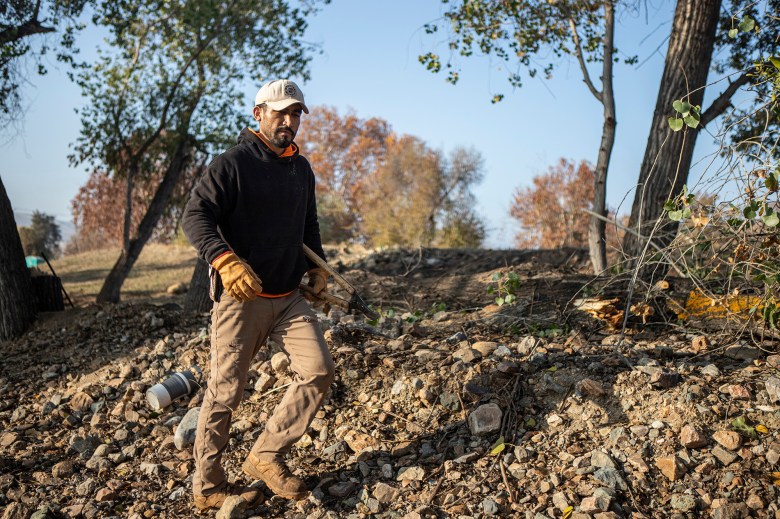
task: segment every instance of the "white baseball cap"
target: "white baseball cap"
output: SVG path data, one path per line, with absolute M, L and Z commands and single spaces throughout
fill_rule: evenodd
M 280 79 L 271 81 L 263 85 L 256 94 L 255 101 L 255 105 L 265 104 L 274 110 L 279 111 L 283 110 L 293 104 L 300 103 L 304 113 L 310 113 L 304 101 L 303 93 L 297 85 L 292 81 L 285 79 Z

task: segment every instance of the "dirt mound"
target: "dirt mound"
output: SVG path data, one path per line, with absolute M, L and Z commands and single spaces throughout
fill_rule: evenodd
M 297 503 L 275 497 L 266 489 L 266 502 L 244 514 L 253 517 L 382 517 L 393 518 L 452 517 L 605 518 L 616 517 L 777 517 L 778 497 L 772 474 L 780 457 L 778 406 L 780 390 L 774 342 L 757 346 L 725 334 L 707 335 L 653 326 L 621 338 L 604 323 L 569 313 L 567 303 L 590 280 L 582 251 L 528 254 L 518 251 L 341 251 L 330 251 L 331 261 L 383 315 L 377 323 L 335 311 L 321 318 L 337 365 L 337 378 L 322 409 L 288 459 L 292 469 L 307 477 L 312 496 Z M 197 364 L 208 374 L 208 315 L 186 315 L 176 305 L 124 304 L 86 307 L 46 316 L 23 338 L 0 345 L 0 508 L 4 517 L 192 517 L 190 447 L 173 436 L 187 425 L 186 414 L 199 406 L 203 391 L 158 413 L 146 406 L 145 390 L 171 373 Z M 224 463 L 230 479 L 245 480 L 239 467 L 293 375 L 270 361 L 280 348 L 271 343 L 256 358 L 242 404 L 236 412 Z M 511 279 L 516 299 L 498 306 L 496 286 Z

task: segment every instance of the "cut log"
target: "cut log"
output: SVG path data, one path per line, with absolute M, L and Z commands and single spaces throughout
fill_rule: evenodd
M 61 279 L 58 277 L 50 275 L 39 275 L 31 277 L 33 291 L 36 303 L 36 308 L 38 312 L 47 311 L 60 311 L 64 310 L 64 304 Z

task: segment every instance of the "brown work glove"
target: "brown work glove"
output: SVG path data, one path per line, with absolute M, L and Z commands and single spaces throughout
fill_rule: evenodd
M 316 296 L 327 291 L 328 278 L 329 276 L 327 270 L 320 268 L 313 268 L 307 272 L 308 276 L 308 286 L 312 288 L 312 292 L 307 291 L 303 291 L 303 294 L 306 299 L 318 306 L 324 304 L 324 300 Z
M 255 299 L 262 291 L 261 281 L 249 265 L 245 263 L 233 252 L 229 252 L 217 258 L 213 263 L 213 267 L 217 269 L 220 275 L 224 289 L 227 293 L 240 302 L 245 302 Z

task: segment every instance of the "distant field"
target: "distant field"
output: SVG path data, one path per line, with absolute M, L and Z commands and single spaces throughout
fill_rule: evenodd
M 151 244 L 145 247 L 140 257 L 123 286 L 121 296 L 123 301 L 140 301 L 155 302 L 170 301 L 181 302 L 183 296 L 171 296 L 166 293 L 167 287 L 182 282 L 189 283 L 196 260 L 196 251 L 188 246 Z M 103 282 L 119 255 L 118 247 L 61 257 L 51 262 L 58 276 L 62 279 L 65 289 L 75 304 L 80 305 L 94 302 Z M 45 264 L 41 269 L 47 271 Z

